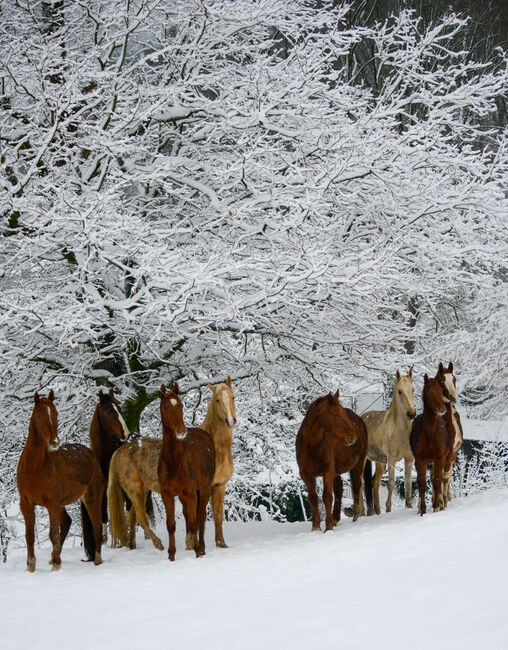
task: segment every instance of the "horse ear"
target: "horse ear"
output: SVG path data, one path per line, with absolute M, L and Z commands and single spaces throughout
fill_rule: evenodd
M 412 378 L 413 367 L 411 366 L 408 373 L 408 376 L 411 380 Z
M 230 388 L 232 384 L 230 375 L 227 375 L 226 383 Z
M 160 390 L 161 396 L 165 395 L 166 393 L 166 387 L 164 383 L 162 383 L 161 386 Z
M 427 383 L 428 381 L 428 376 L 426 373 L 424 376 L 424 382 Z
M 39 404 L 40 400 L 40 397 L 38 392 L 35 392 L 34 397 L 34 402 L 36 405 Z
M 177 395 L 179 394 L 179 387 L 177 382 L 175 380 L 173 383 L 172 391 Z
M 103 403 L 105 395 L 104 394 L 101 389 L 97 394 L 101 403 Z
M 449 362 L 448 371 L 452 373 L 453 373 L 453 365 L 451 361 Z
M 212 392 L 215 392 L 216 388 L 215 386 L 209 383 L 207 385 Z
M 53 402 L 55 398 L 55 395 L 53 389 L 51 389 L 48 396 L 49 400 Z
M 444 369 L 442 362 L 440 362 L 438 370 L 438 373 L 443 373 Z
M 109 392 L 109 396 L 113 401 L 114 397 L 114 393 L 112 388 L 110 388 Z
M 335 396 L 338 400 L 339 398 L 339 396 L 340 392 L 338 387 L 334 395 L 334 398 Z
M 399 369 L 397 369 L 396 375 L 396 379 L 397 381 L 400 380 L 401 377 Z

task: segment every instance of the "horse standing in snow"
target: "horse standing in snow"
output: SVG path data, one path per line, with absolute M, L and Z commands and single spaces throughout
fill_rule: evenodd
M 419 495 L 419 514 L 423 515 L 426 511 L 425 495 L 426 487 L 426 473 L 428 464 L 432 466 L 433 508 L 434 512 L 444 508 L 442 493 L 442 483 L 443 471 L 449 462 L 453 451 L 455 434 L 452 420 L 453 416 L 450 402 L 445 402 L 439 380 L 424 375 L 423 401 L 424 407 L 423 413 L 415 418 L 410 436 L 410 445 L 415 458 Z
M 233 433 L 233 428 L 236 423 L 236 413 L 234 395 L 229 374 L 225 383 L 220 383 L 215 386 L 207 384 L 213 394 L 209 404 L 205 419 L 199 428 L 209 433 L 214 441 L 216 460 L 216 468 L 212 486 L 211 499 L 215 528 L 215 542 L 218 547 L 227 548 L 223 535 L 223 508 L 226 485 L 233 473 L 232 441 Z
M 104 477 L 105 485 L 108 481 L 110 461 L 115 450 L 128 439 L 129 431 L 122 416 L 121 409 L 111 389 L 108 393 L 98 392 L 99 401 L 93 415 L 89 431 L 91 448 L 98 460 Z M 102 527 L 103 543 L 107 542 L 107 527 L 108 519 L 107 494 L 105 490 L 102 502 Z
M 160 408 L 163 433 L 162 447 L 158 465 L 158 473 L 162 498 L 166 512 L 166 519 L 169 536 L 169 560 L 174 562 L 176 549 L 175 542 L 175 518 L 174 497 L 178 496 L 182 504 L 186 525 L 186 546 L 194 549 L 197 557 L 205 554 L 205 540 L 204 535 L 207 505 L 211 495 L 213 479 L 215 474 L 215 447 L 211 436 L 206 432 L 197 428 L 186 429 L 183 419 L 183 407 L 179 397 L 179 385 L 175 382 L 172 390 L 168 391 L 162 383 Z
M 391 512 L 392 496 L 395 483 L 395 463 L 403 457 L 405 462 L 405 501 L 407 509 L 412 507 L 412 480 L 411 475 L 414 458 L 409 442 L 412 422 L 416 415 L 414 400 L 414 388 L 412 378 L 412 368 L 407 375 L 402 377 L 398 369 L 395 378 L 392 400 L 388 409 L 383 411 L 368 411 L 361 416 L 367 426 L 368 438 L 367 462 L 365 471 L 371 473 L 370 461 L 376 462 L 376 469 L 373 482 L 374 494 L 374 509 L 376 514 L 380 514 L 381 510 L 379 496 L 379 491 L 381 480 L 387 465 L 389 473 L 388 484 L 388 494 L 386 504 L 386 512 Z M 363 509 L 363 499 L 361 505 Z
M 453 373 L 453 365 L 451 361 L 447 369 L 440 362 L 436 377 L 442 389 L 444 401 L 451 404 L 452 417 L 451 420 L 447 420 L 447 424 L 452 426 L 454 429 L 449 431 L 449 436 L 454 438 L 453 449 L 443 472 L 443 481 L 442 492 L 444 507 L 446 507 L 449 500 L 451 500 L 451 480 L 453 471 L 453 467 L 458 451 L 462 445 L 463 441 L 463 431 L 459 414 L 456 410 L 455 405 L 458 399 L 458 394 L 456 388 L 456 379 Z
M 342 494 L 342 473 L 349 471 L 354 500 L 353 511 L 354 521 L 360 514 L 360 502 L 364 468 L 367 450 L 367 429 L 362 419 L 349 409 L 345 409 L 339 402 L 339 390 L 334 395 L 330 393 L 314 401 L 309 407 L 297 434 L 296 443 L 296 455 L 301 477 L 307 487 L 312 514 L 312 530 L 320 530 L 320 518 L 316 485 L 316 477 L 323 476 L 323 499 L 326 511 L 325 532 L 333 529 L 340 519 Z
M 90 449 L 80 444 L 69 444 L 61 445 L 58 436 L 58 417 L 54 402 L 54 394 L 52 389 L 47 398 L 41 398 L 36 391 L 34 398 L 34 406 L 29 425 L 28 438 L 19 461 L 17 471 L 17 481 L 20 498 L 20 506 L 25 522 L 27 550 L 27 570 L 34 572 L 36 564 L 34 548 L 35 505 L 47 507 L 50 520 L 50 537 L 53 547 L 50 563 L 53 571 L 61 567 L 61 549 L 70 528 L 71 519 L 64 507 L 81 498 L 81 510 L 85 551 L 89 560 L 93 560 L 96 565 L 101 564 L 101 507 L 105 483 L 98 460 Z

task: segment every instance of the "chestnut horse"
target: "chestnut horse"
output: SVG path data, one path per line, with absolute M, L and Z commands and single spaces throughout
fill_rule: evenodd
M 129 438 L 129 431 L 122 416 L 121 410 L 118 402 L 115 398 L 112 390 L 107 393 L 98 392 L 99 401 L 93 415 L 89 431 L 91 448 L 99 462 L 106 485 L 108 481 L 110 461 L 114 451 Z M 107 542 L 107 525 L 108 521 L 107 494 L 105 490 L 102 502 L 102 529 L 103 543 Z
M 18 464 L 17 481 L 20 498 L 20 508 L 25 521 L 27 550 L 27 569 L 33 573 L 36 564 L 34 548 L 35 505 L 47 507 L 50 520 L 50 537 L 53 547 L 50 563 L 54 571 L 61 567 L 61 549 L 69 530 L 71 519 L 64 506 L 82 498 L 81 509 L 85 551 L 89 560 L 93 560 L 96 565 L 101 564 L 101 505 L 105 485 L 99 462 L 91 450 L 80 444 L 69 444 L 61 445 L 57 434 L 58 424 L 57 410 L 54 405 L 54 394 L 51 389 L 48 398 L 41 398 L 36 391 L 34 398 L 34 406 L 29 425 L 28 438 Z
M 407 509 L 412 507 L 412 479 L 411 475 L 414 459 L 409 442 L 412 422 L 415 417 L 414 390 L 412 378 L 412 368 L 407 375 L 403 377 L 398 369 L 395 378 L 392 400 L 388 409 L 383 411 L 371 411 L 364 413 L 361 417 L 366 423 L 368 434 L 368 448 L 367 455 L 368 461 L 375 461 L 376 467 L 373 484 L 374 492 L 374 509 L 376 514 L 380 514 L 381 510 L 379 496 L 379 491 L 381 480 L 387 465 L 389 473 L 388 482 L 388 494 L 386 504 L 386 512 L 391 512 L 392 496 L 395 483 L 395 463 L 403 458 L 405 462 L 405 501 Z M 366 471 L 370 472 L 370 462 L 366 466 Z M 363 499 L 361 505 L 363 510 Z
M 425 495 L 427 466 L 432 464 L 433 508 L 434 512 L 444 508 L 442 493 L 442 484 L 443 470 L 447 467 L 453 452 L 455 433 L 452 421 L 453 416 L 450 402 L 445 402 L 439 380 L 424 375 L 423 402 L 424 408 L 423 413 L 415 418 L 410 436 L 410 445 L 415 458 L 419 495 L 419 514 L 423 515 L 426 511 Z
M 301 477 L 308 489 L 308 498 L 312 513 L 312 530 L 320 530 L 320 518 L 316 488 L 316 477 L 323 476 L 323 497 L 326 513 L 326 525 L 325 532 L 333 529 L 340 519 L 342 494 L 342 481 L 341 474 L 349 471 L 354 501 L 353 510 L 354 521 L 360 516 L 360 503 L 362 484 L 362 478 L 367 452 L 367 429 L 362 419 L 349 409 L 345 409 L 339 402 L 339 390 L 334 395 L 329 394 L 314 401 L 309 407 L 298 432 L 296 440 L 296 455 Z M 335 499 L 332 513 L 333 495 Z
M 441 362 L 439 365 L 438 371 L 435 378 L 439 381 L 443 394 L 444 402 L 451 402 L 452 419 L 453 431 L 449 431 L 449 435 L 454 437 L 454 441 L 453 452 L 450 457 L 448 465 L 445 468 L 443 474 L 443 484 L 442 491 L 444 508 L 451 499 L 451 480 L 453 471 L 453 467 L 458 451 L 462 445 L 463 441 L 463 431 L 459 414 L 456 410 L 455 405 L 458 399 L 456 387 L 456 379 L 453 373 L 453 365 L 451 361 L 446 370 Z
M 220 383 L 215 386 L 207 384 L 213 394 L 209 403 L 205 419 L 199 428 L 209 433 L 213 437 L 216 455 L 216 470 L 212 485 L 211 502 L 215 527 L 215 541 L 217 547 L 227 548 L 223 535 L 223 508 L 226 485 L 233 472 L 232 442 L 233 428 L 236 423 L 236 412 L 234 395 L 232 387 L 229 374 L 225 383 Z
M 183 408 L 179 396 L 179 385 L 175 382 L 172 390 L 167 390 L 163 383 L 161 387 L 161 398 L 160 407 L 163 436 L 162 447 L 158 465 L 158 474 L 162 498 L 166 512 L 166 520 L 169 537 L 169 560 L 174 562 L 176 549 L 175 542 L 175 515 L 174 498 L 178 495 L 183 507 L 183 512 L 186 522 L 186 546 L 194 548 L 197 557 L 205 554 L 205 540 L 204 535 L 207 505 L 210 498 L 215 470 L 215 447 L 211 436 L 206 432 L 197 428 L 186 429 L 183 419 Z

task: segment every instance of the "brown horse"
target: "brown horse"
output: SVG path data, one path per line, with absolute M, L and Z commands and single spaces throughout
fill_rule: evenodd
M 81 508 L 84 544 L 87 557 L 97 565 L 101 563 L 101 505 L 105 484 L 99 463 L 91 450 L 81 444 L 60 444 L 57 432 L 58 422 L 57 410 L 54 405 L 54 392 L 50 391 L 48 398 L 41 398 L 36 391 L 34 398 L 34 406 L 29 425 L 28 438 L 17 467 L 17 482 L 20 495 L 20 508 L 25 520 L 27 551 L 27 569 L 33 573 L 36 564 L 34 548 L 35 505 L 47 507 L 50 520 L 50 537 L 53 547 L 50 563 L 53 571 L 61 567 L 60 552 L 72 522 L 64 506 L 82 498 Z
M 161 385 L 161 399 L 160 406 L 163 434 L 162 448 L 158 465 L 158 474 L 162 498 L 166 512 L 166 519 L 169 536 L 169 560 L 174 562 L 176 549 L 175 542 L 175 520 L 174 499 L 177 495 L 182 503 L 186 526 L 186 547 L 193 547 L 197 557 L 205 554 L 205 541 L 204 534 L 207 504 L 210 498 L 215 469 L 215 448 L 211 436 L 206 432 L 197 428 L 187 429 L 183 420 L 183 406 L 178 396 L 179 392 L 178 384 L 175 382 L 172 390 L 167 391 L 165 385 Z M 199 533 L 199 542 L 196 534 Z
M 443 472 L 450 460 L 454 445 L 454 428 L 452 422 L 453 417 L 450 402 L 444 402 L 441 386 L 438 380 L 424 375 L 423 401 L 424 407 L 423 413 L 415 418 L 410 436 L 410 445 L 415 458 L 419 495 L 419 514 L 423 515 L 426 511 L 425 495 L 427 466 L 432 464 L 433 508 L 434 512 L 444 508 L 442 493 L 442 482 Z M 453 435 L 449 435 L 452 430 Z
M 449 431 L 449 435 L 454 437 L 454 442 L 453 451 L 445 468 L 443 474 L 443 479 L 442 494 L 445 508 L 451 499 L 451 480 L 453 472 L 453 467 L 458 451 L 462 445 L 463 441 L 463 431 L 459 414 L 455 407 L 458 398 L 458 394 L 456 388 L 456 379 L 453 373 L 453 365 L 451 361 L 446 370 L 441 362 L 439 365 L 438 371 L 435 378 L 439 381 L 443 394 L 444 401 L 451 404 L 452 417 L 451 422 L 454 429 Z
M 320 519 L 316 486 L 316 477 L 323 476 L 323 497 L 326 513 L 326 525 L 325 532 L 331 530 L 340 521 L 342 493 L 342 473 L 349 471 L 354 500 L 353 511 L 354 521 L 360 516 L 360 503 L 362 484 L 362 476 L 365 464 L 367 451 L 367 429 L 362 419 L 349 409 L 345 409 L 339 402 L 339 390 L 333 395 L 329 394 L 314 401 L 310 406 L 299 429 L 296 440 L 296 455 L 301 477 L 307 486 L 312 515 L 312 530 L 320 530 Z M 332 513 L 332 501 L 335 494 L 335 500 Z
M 91 448 L 99 462 L 106 485 L 108 481 L 110 461 L 115 450 L 128 439 L 129 431 L 122 416 L 121 410 L 118 402 L 115 398 L 112 389 L 108 393 L 98 392 L 99 401 L 93 415 L 90 427 L 90 436 Z M 102 502 L 102 529 L 103 543 L 107 542 L 107 525 L 108 521 L 107 494 L 105 490 Z
M 216 455 L 216 469 L 212 487 L 211 499 L 215 528 L 215 541 L 217 547 L 227 548 L 223 535 L 223 508 L 226 485 L 233 472 L 232 442 L 233 428 L 236 423 L 236 412 L 234 396 L 231 384 L 231 379 L 228 374 L 226 383 L 220 383 L 215 386 L 207 384 L 213 394 L 209 404 L 205 419 L 199 428 L 209 433 L 213 437 Z

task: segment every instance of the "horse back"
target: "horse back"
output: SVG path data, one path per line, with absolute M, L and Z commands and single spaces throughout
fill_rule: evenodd
M 158 463 L 162 447 L 162 440 L 159 438 L 138 438 L 123 445 L 116 450 L 111 459 L 111 465 L 115 470 L 122 485 L 127 485 L 132 483 L 139 484 L 140 481 L 145 488 L 160 493 L 160 485 L 157 471 Z
M 47 507 L 51 503 L 59 503 L 66 505 L 79 499 L 84 493 L 89 485 L 93 484 L 99 490 L 104 488 L 104 481 L 99 463 L 92 451 L 86 446 L 75 443 L 62 444 L 58 449 L 48 452 L 42 465 L 32 469 L 29 465 L 18 468 L 18 485 L 24 496 L 35 504 Z
M 443 417 L 438 417 L 434 422 L 434 426 L 430 428 L 425 426 L 424 416 L 420 413 L 413 421 L 410 437 L 410 445 L 415 459 L 433 461 L 445 457 L 449 451 L 450 441 L 450 436 L 445 421 Z

